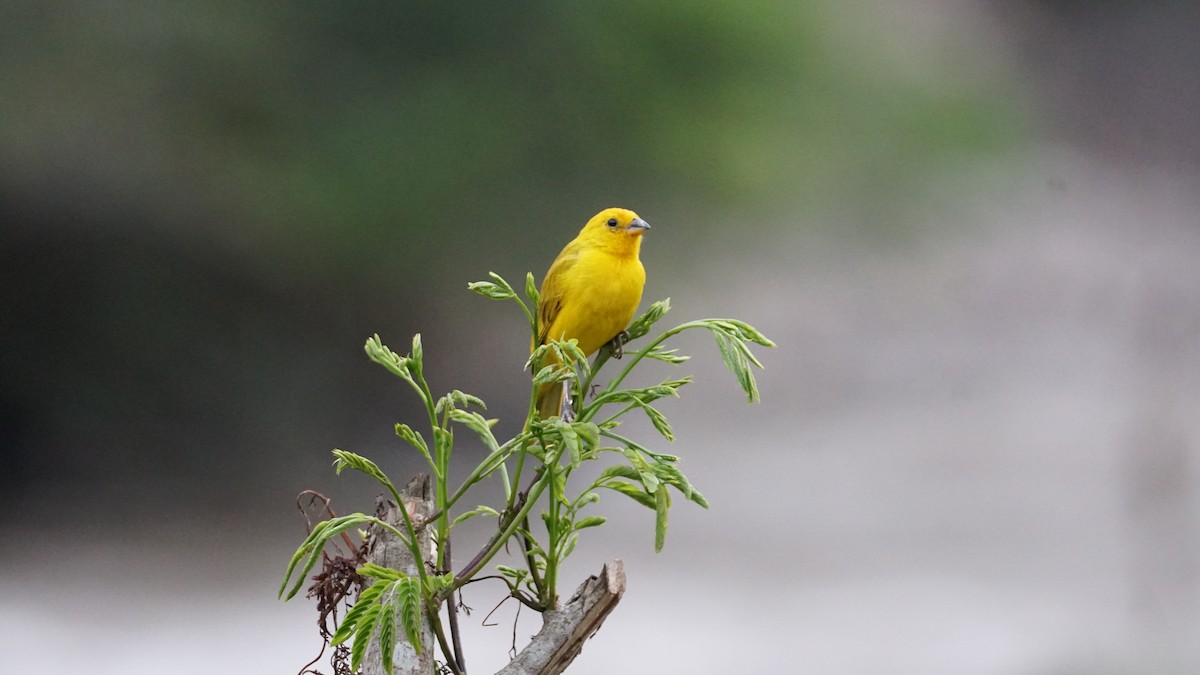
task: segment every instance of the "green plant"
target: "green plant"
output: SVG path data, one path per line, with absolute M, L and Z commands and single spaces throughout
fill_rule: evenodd
M 433 477 L 435 511 L 426 521 L 414 522 L 402 507 L 403 529 L 361 512 L 328 519 L 314 526 L 289 563 L 279 594 L 289 600 L 298 592 L 331 538 L 373 524 L 403 542 L 415 560 L 423 560 L 417 534 L 429 527 L 436 546 L 435 574 L 417 564 L 417 577 L 369 563 L 358 568 L 358 575 L 374 580 L 344 617 L 329 641 L 336 646 L 352 639 L 351 668 L 358 669 L 370 639 L 377 634 L 383 654 L 391 654 L 396 638 L 397 620 L 417 650 L 422 615 L 430 622 L 451 672 L 461 672 L 441 625 L 439 609 L 460 588 L 477 577 L 504 547 L 515 539 L 524 554 L 524 567 L 496 566 L 512 597 L 538 612 L 557 607 L 559 570 L 583 530 L 605 524 L 605 517 L 590 512 L 604 490 L 620 493 L 655 511 L 655 549 L 660 551 L 665 542 L 672 489 L 705 508 L 709 503 L 679 469 L 677 456 L 655 451 L 616 431 L 625 414 L 643 412 L 666 441 L 675 438 L 666 417 L 652 404 L 679 391 L 691 378 L 669 379 L 651 387 L 625 387 L 629 374 L 646 358 L 679 365 L 689 358 L 663 346 L 669 338 L 689 329 L 706 329 L 714 335 L 721 355 L 751 403 L 759 398 L 751 364 L 762 368 L 748 344 L 775 345 L 746 322 L 729 319 L 707 319 L 683 323 L 658 335 L 640 349 L 624 349 L 625 366 L 590 398 L 599 370 L 614 356 L 612 349 L 602 349 L 590 365 L 573 340 L 552 342 L 535 349 L 527 364 L 533 380 L 523 432 L 502 443 L 494 436 L 483 400 L 457 390 L 435 399 L 424 377 L 423 345 L 415 335 L 409 354 L 401 356 L 384 345 L 377 334 L 366 341 L 366 355 L 409 385 L 425 407 L 430 439 L 406 424 L 396 424 L 396 434 L 423 456 Z M 461 571 L 450 572 L 446 558 L 454 526 L 480 515 L 498 519 L 496 533 Z M 537 289 L 531 274 L 526 276 L 525 300 L 501 277 L 493 273 L 490 281 L 471 283 L 468 288 L 490 298 L 516 301 L 536 336 Z M 449 473 L 456 428 L 466 429 L 482 443 L 488 454 L 453 489 Z M 570 415 L 539 419 L 534 392 L 539 385 L 562 381 L 572 393 Z M 336 472 L 351 468 L 375 478 L 399 505 L 402 499 L 394 482 L 370 459 L 342 450 L 333 450 Z M 498 508 L 484 505 L 450 516 L 471 488 L 495 476 L 503 485 L 505 500 Z M 628 343 L 645 337 L 670 308 L 669 300 L 657 301 L 628 327 Z M 607 456 L 617 459 L 577 493 L 571 491 L 569 479 L 588 463 Z M 540 507 L 541 533 L 530 527 L 530 515 Z M 540 365 L 550 351 L 556 355 L 549 366 Z

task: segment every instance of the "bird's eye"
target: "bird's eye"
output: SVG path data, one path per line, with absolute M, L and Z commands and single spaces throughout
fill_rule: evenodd
M 618 220 L 615 218 L 611 218 L 607 221 L 607 225 L 610 227 L 616 227 L 618 224 Z

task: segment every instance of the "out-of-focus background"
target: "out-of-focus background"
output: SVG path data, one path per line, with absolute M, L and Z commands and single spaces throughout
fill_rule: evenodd
M 709 512 L 677 499 L 666 549 L 655 556 L 650 512 L 609 496 L 610 523 L 584 540 L 562 582 L 567 590 L 611 556 L 626 560 L 630 590 L 571 672 L 1026 674 L 1193 673 L 1200 670 L 1200 49 L 1198 5 L 1054 0 L 735 3 L 252 3 L 213 0 L 189 3 L 14 2 L 0 8 L 0 639 L 6 672 L 294 673 L 318 651 L 313 605 L 275 600 L 284 565 L 305 532 L 292 500 L 305 487 L 331 494 L 340 513 L 370 508 L 377 488 L 361 478 L 332 475 L 330 448 L 364 452 L 401 480 L 420 465 L 391 432 L 395 421 L 418 418 L 409 392 L 360 351 L 373 332 L 400 351 L 421 331 L 434 388 L 472 391 L 514 432 L 526 394 L 524 321 L 512 308 L 465 291 L 492 269 L 518 282 L 529 269 L 539 276 L 590 214 L 611 204 L 634 208 L 655 227 L 644 244 L 648 300 L 672 297 L 667 323 L 729 315 L 754 323 L 781 346 L 761 351 L 763 404 L 748 408 L 706 335 L 679 340 L 697 381 L 665 407 L 680 437 L 668 447 L 713 504 Z M 507 661 L 514 611 L 510 603 L 481 625 L 499 589 L 468 588 L 467 665 L 488 673 Z M 473 529 L 456 550 L 461 558 L 486 531 Z M 518 639 L 538 627 L 523 613 Z

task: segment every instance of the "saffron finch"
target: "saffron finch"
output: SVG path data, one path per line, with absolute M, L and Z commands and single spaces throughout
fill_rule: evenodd
M 542 283 L 538 308 L 538 334 L 534 348 L 552 339 L 562 340 L 577 339 L 580 350 L 589 356 L 622 333 L 633 317 L 640 302 L 645 281 L 645 270 L 639 258 L 642 235 L 651 227 L 633 211 L 620 208 L 608 208 L 592 217 L 573 240 L 564 247 L 549 269 Z M 542 385 L 538 392 L 537 406 L 541 418 L 562 414 L 563 383 Z

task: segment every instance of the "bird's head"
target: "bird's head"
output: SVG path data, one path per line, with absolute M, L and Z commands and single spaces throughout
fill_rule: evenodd
M 642 235 L 651 227 L 633 211 L 621 208 L 610 208 L 602 211 L 591 218 L 581 231 L 581 236 L 596 244 L 605 248 L 630 251 L 636 255 L 639 248 Z

